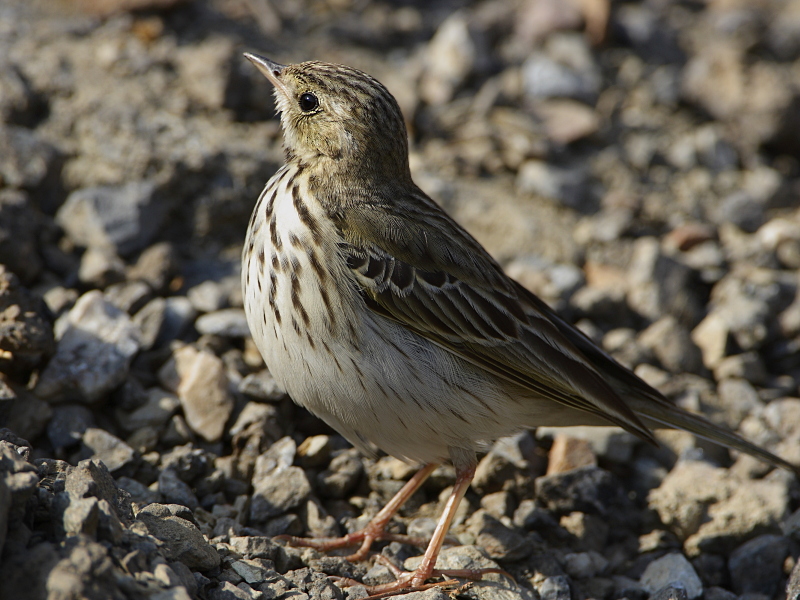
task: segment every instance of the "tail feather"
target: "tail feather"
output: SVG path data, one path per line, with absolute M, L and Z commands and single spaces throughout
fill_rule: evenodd
M 664 399 L 647 397 L 645 398 L 627 398 L 628 403 L 637 414 L 650 428 L 678 428 L 692 433 L 702 438 L 729 448 L 741 451 L 775 466 L 792 471 L 800 477 L 800 466 L 796 466 L 766 450 L 750 442 L 731 430 L 717 425 L 703 417 L 674 406 Z

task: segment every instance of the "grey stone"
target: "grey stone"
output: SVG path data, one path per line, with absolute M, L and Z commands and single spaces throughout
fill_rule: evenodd
M 330 436 L 325 434 L 308 436 L 297 448 L 297 456 L 298 464 L 305 468 L 311 468 L 325 466 L 330 462 L 332 447 L 332 441 Z
M 44 599 L 48 598 L 48 576 L 60 559 L 56 545 L 49 542 L 35 543 L 31 548 L 24 548 L 19 552 L 7 557 L 0 566 L 0 573 L 3 583 L 0 593 L 1 598 L 10 600 L 18 598 Z
M 99 520 L 99 514 L 98 499 L 90 497 L 88 498 L 75 498 L 70 500 L 63 514 L 63 525 L 66 535 L 74 535 L 83 534 L 95 539 Z
M 674 373 L 703 373 L 702 353 L 692 340 L 689 330 L 672 315 L 666 315 L 640 333 L 638 339 L 639 343 L 654 354 L 665 369 Z
M 692 600 L 702 595 L 703 591 L 703 584 L 689 561 L 681 553 L 671 553 L 657 559 L 649 564 L 640 578 L 640 582 L 645 589 L 653 595 L 669 585 L 679 584 L 685 591 L 688 599 Z
M 608 560 L 597 552 L 591 551 L 587 552 L 569 553 L 564 555 L 564 570 L 572 577 L 578 579 L 588 579 L 596 576 L 604 571 L 608 565 Z
M 569 299 L 573 293 L 585 285 L 585 277 L 582 271 L 573 265 L 567 264 L 554 264 L 538 256 L 524 255 L 510 262 L 505 268 L 506 273 L 545 301 L 551 306 L 560 309 L 566 308 Z
M 182 481 L 174 470 L 170 468 L 165 468 L 160 473 L 158 479 L 158 490 L 167 503 L 179 504 L 187 507 L 193 510 L 199 506 L 199 502 L 191 487 Z
M 482 458 L 477 467 L 475 475 L 471 485 L 477 491 L 482 494 L 508 489 L 515 486 L 517 478 L 522 478 L 522 484 L 529 484 L 529 479 L 544 472 L 544 464 L 536 452 L 536 442 L 531 433 L 526 431 L 516 435 L 503 438 L 497 441 L 489 452 Z
M 0 122 L 11 124 L 27 125 L 26 121 L 30 120 L 35 110 L 36 100 L 30 87 L 12 61 L 5 57 L 0 67 Z
M 532 99 L 559 98 L 571 98 L 592 103 L 600 89 L 601 83 L 600 73 L 585 39 L 573 34 L 556 34 L 549 37 L 544 52 L 533 52 L 522 66 L 523 87 L 526 95 Z
M 36 393 L 45 399 L 60 400 L 63 396 L 76 398 L 89 403 L 99 401 L 126 378 L 132 359 L 139 349 L 139 334 L 127 315 L 104 299 L 101 292 L 95 290 L 85 293 L 70 311 L 60 319 L 57 329 L 58 344 L 56 353 L 45 368 L 35 389 Z
M 165 216 L 167 203 L 158 195 L 155 181 L 142 180 L 118 186 L 101 186 L 82 189 L 71 193 L 56 215 L 56 220 L 77 245 L 102 249 L 113 249 L 118 255 L 125 256 L 145 248 L 159 230 Z
M 342 452 L 332 459 L 328 468 L 317 475 L 317 487 L 320 493 L 326 497 L 339 498 L 345 498 L 358 483 L 364 471 L 360 455 L 356 449 L 350 449 Z
M 52 409 L 48 403 L 26 390 L 16 389 L 14 393 L 16 397 L 12 399 L 2 401 L 9 411 L 4 416 L 2 408 L 0 408 L 0 419 L 6 427 L 16 432 L 22 437 L 28 439 L 37 439 L 42 433 L 49 422 L 52 415 Z
M 328 514 L 319 501 L 311 498 L 301 507 L 300 516 L 306 532 L 313 537 L 329 538 L 341 536 L 341 531 L 339 525 L 334 517 Z
M 687 554 L 693 556 L 705 552 L 722 553 L 727 551 L 734 545 L 761 533 L 778 531 L 780 522 L 786 517 L 789 505 L 789 486 L 785 478 L 767 478 L 769 479 L 749 481 L 746 485 L 737 485 L 733 481 L 734 488 L 730 496 L 712 505 L 708 510 L 708 520 L 703 523 L 696 533 L 685 541 L 684 547 Z
M 250 600 L 254 597 L 227 581 L 223 581 L 220 585 L 213 587 L 207 589 L 207 596 L 209 600 Z
M 792 570 L 786 586 L 786 600 L 796 600 L 800 599 L 800 562 L 798 562 Z
M 180 407 L 180 401 L 176 395 L 157 387 L 146 390 L 146 402 L 130 413 L 119 413 L 118 421 L 126 431 L 134 431 L 143 427 L 152 427 L 158 429 L 164 427 L 171 417 Z
M 734 378 L 720 379 L 717 390 L 720 403 L 727 415 L 732 415 L 728 421 L 735 430 L 743 419 L 762 405 L 756 390 L 750 382 L 744 379 Z
M 187 424 L 196 433 L 208 441 L 213 442 L 218 441 L 223 435 L 227 421 L 232 412 L 234 403 L 229 391 L 229 383 L 224 364 L 221 359 L 208 352 L 199 351 L 190 346 L 185 346 L 175 351 L 172 361 L 162 369 L 161 377 L 162 383 L 167 382 L 167 387 L 177 379 L 177 386 L 170 389 L 175 389 L 182 405 Z
M 475 62 L 478 57 L 478 48 L 469 28 L 469 23 L 464 12 L 455 12 L 443 21 L 426 47 L 423 70 L 419 91 L 421 98 L 430 105 L 441 105 L 449 102 L 475 68 Z
M 245 559 L 263 559 L 275 562 L 282 548 L 268 537 L 262 536 L 238 536 L 230 538 L 229 543 L 234 550 Z
M 60 405 L 52 408 L 52 416 L 47 426 L 47 436 L 52 446 L 57 449 L 69 448 L 80 442 L 87 429 L 95 426 L 94 416 L 90 410 L 82 405 Z
M 249 336 L 249 329 L 243 309 L 235 308 L 218 310 L 201 316 L 195 321 L 195 326 L 200 334 L 217 335 L 224 337 L 241 338 Z
M 168 291 L 168 287 L 178 269 L 178 259 L 177 254 L 172 244 L 168 242 L 159 242 L 148 247 L 142 252 L 136 262 L 128 271 L 128 280 L 137 281 L 145 282 L 155 293 L 163 294 Z
M 767 369 L 763 361 L 757 352 L 747 352 L 722 358 L 714 370 L 714 377 L 718 382 L 730 378 L 738 378 L 746 380 L 755 384 L 762 384 L 766 382 L 768 375 Z
M 363 583 L 368 586 L 372 586 L 394 582 L 395 576 L 386 565 L 377 564 L 372 566 L 362 579 Z
M 562 473 L 540 477 L 535 481 L 536 497 L 551 510 L 563 514 L 576 511 L 609 516 L 619 512 L 630 512 L 630 503 L 621 485 L 611 473 L 595 466 L 586 466 Z M 627 514 L 625 519 L 630 519 L 631 514 Z
M 190 444 L 175 447 L 169 452 L 164 454 L 161 458 L 161 466 L 165 469 L 172 469 L 182 481 L 188 482 L 192 482 L 198 478 L 205 475 L 213 469 L 213 464 L 214 456 L 199 448 L 195 448 Z
M 42 209 L 51 215 L 57 205 L 56 200 L 52 197 L 57 190 L 57 181 L 62 166 L 59 154 L 55 147 L 36 132 L 26 128 L 5 124 L 0 130 L 0 180 L 2 187 L 22 189 L 38 193 Z
M 748 192 L 741 190 L 733 193 L 724 198 L 713 213 L 714 221 L 718 223 L 733 223 L 745 231 L 753 234 L 764 222 L 766 205 L 762 199 L 752 197 Z
M 8 529 L 24 517 L 28 500 L 34 492 L 39 481 L 36 467 L 28 462 L 20 453 L 21 448 L 15 444 L 3 439 L 0 443 L 0 495 L 0 551 L 4 547 Z
M 526 538 L 517 531 L 506 526 L 499 520 L 481 509 L 472 514 L 466 524 L 469 531 L 474 535 L 475 543 L 485 551 L 491 559 L 513 561 L 521 559 L 530 553 L 530 548 Z
M 516 181 L 517 190 L 556 200 L 571 208 L 584 209 L 588 200 L 589 188 L 587 175 L 582 168 L 563 168 L 554 166 L 544 161 L 534 160 L 524 162 L 519 170 Z
M 154 491 L 138 481 L 128 477 L 122 476 L 117 479 L 117 483 L 120 489 L 125 490 L 130 496 L 132 501 L 142 506 L 153 503 L 158 503 L 162 501 L 162 497 L 158 491 Z
M 501 491 L 485 495 L 481 497 L 481 507 L 486 510 L 488 514 L 498 519 L 511 516 L 513 514 L 515 506 L 513 497 L 508 491 Z
M 165 557 L 169 560 L 176 560 L 182 562 L 191 569 L 206 571 L 217 567 L 220 563 L 220 558 L 215 548 L 208 544 L 199 530 L 192 522 L 171 514 L 165 514 L 157 508 L 164 505 L 151 505 L 141 510 L 137 516 L 136 520 L 144 524 L 150 534 L 164 543 L 163 549 Z
M 311 492 L 311 487 L 304 471 L 298 467 L 291 466 L 283 468 L 276 468 L 258 479 L 254 477 L 253 484 L 254 488 L 250 510 L 250 519 L 256 522 L 263 521 L 270 517 L 276 516 L 299 506 L 307 499 Z
M 569 577 L 563 576 L 554 576 L 545 578 L 538 586 L 538 590 L 541 600 L 569 600 L 571 597 L 571 589 Z
M 271 561 L 256 558 L 254 559 L 244 559 L 231 562 L 231 567 L 243 580 L 249 584 L 254 584 L 262 582 L 268 577 L 275 574 L 274 565 Z
M 28 195 L 21 191 L 8 189 L 1 189 L 0 194 L 0 264 L 4 264 L 8 270 L 14 273 L 25 283 L 30 283 L 37 278 L 42 269 L 43 263 L 38 250 L 39 242 L 39 233 L 43 219 L 34 209 Z
M 83 433 L 82 440 L 81 457 L 85 459 L 93 458 L 103 462 L 112 474 L 118 475 L 132 475 L 138 463 L 138 454 L 122 440 L 102 429 L 96 428 L 89 428 Z
M 187 293 L 188 298 L 196 310 L 201 313 L 211 313 L 219 310 L 225 308 L 228 300 L 228 290 L 224 289 L 222 285 L 215 281 L 207 280 L 189 289 Z
M 261 401 L 279 401 L 287 397 L 285 392 L 266 369 L 263 369 L 257 373 L 249 374 L 242 379 L 238 386 L 238 391 Z
M 133 280 L 115 284 L 107 287 L 104 292 L 105 297 L 113 304 L 129 314 L 133 314 L 140 310 L 152 297 L 152 290 L 145 282 Z
M 50 310 L 54 317 L 58 317 L 73 307 L 79 296 L 77 290 L 57 285 L 50 288 L 43 293 L 42 297 L 45 303 Z
M 123 572 L 115 566 L 106 548 L 99 544 L 77 536 L 72 544 L 67 544 L 65 557 L 54 566 L 47 577 L 48 597 L 57 598 L 82 597 L 96 597 L 111 600 L 125 600 L 127 596 L 122 590 Z
M 64 489 L 71 498 L 86 498 L 93 497 L 106 502 L 111 506 L 122 524 L 129 524 L 133 518 L 130 495 L 123 489 L 118 488 L 106 465 L 96 460 L 83 460 L 75 467 L 67 470 L 64 485 Z
M 123 281 L 125 277 L 123 261 L 110 248 L 90 248 L 86 249 L 81 258 L 78 273 L 78 279 L 84 286 L 101 289 Z
M 688 592 L 684 586 L 679 581 L 664 587 L 654 592 L 650 597 L 651 600 L 689 600 Z
M 44 303 L 21 285 L 18 277 L 0 264 L 0 350 L 3 354 L 3 359 L 0 363 L 0 371 L 25 377 L 55 352 L 55 345 L 52 326 L 46 314 Z
M 629 288 L 627 294 L 628 304 L 638 313 L 648 319 L 654 321 L 666 314 L 671 314 L 687 325 L 694 325 L 702 314 L 703 306 L 692 284 L 692 272 L 689 268 L 664 254 L 657 239 L 644 236 L 635 241 L 628 271 Z
M 236 57 L 235 45 L 228 37 L 214 36 L 189 47 L 177 49 L 175 58 L 179 76 L 179 81 L 191 101 L 200 107 L 219 111 L 225 106 L 228 99 L 234 61 Z
M 732 587 L 735 592 L 740 595 L 751 594 L 762 594 L 768 597 L 774 597 L 779 592 L 784 574 L 783 570 L 785 561 L 789 552 L 789 539 L 779 535 L 767 534 L 755 538 L 738 547 L 730 556 L 728 563 Z

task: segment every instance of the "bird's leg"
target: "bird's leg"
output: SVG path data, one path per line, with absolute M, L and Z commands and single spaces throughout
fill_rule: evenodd
M 397 541 L 423 547 L 427 541 L 407 536 L 385 532 L 386 526 L 399 509 L 420 487 L 436 468 L 438 464 L 433 463 L 425 466 L 412 476 L 409 480 L 372 520 L 363 529 L 338 538 L 330 538 L 312 539 L 289 536 L 278 536 L 278 539 L 283 539 L 293 546 L 311 547 L 321 551 L 325 551 L 362 544 L 356 552 L 346 557 L 350 561 L 355 562 L 363 560 L 367 557 L 372 544 L 376 541 L 383 540 Z
M 456 466 L 456 482 L 421 562 L 415 571 L 405 572 L 392 568 L 397 580 L 390 583 L 368 587 L 370 598 L 379 598 L 389 596 L 400 591 L 419 590 L 438 585 L 452 585 L 458 583 L 452 580 L 431 584 L 424 583 L 433 576 L 456 577 L 478 580 L 485 574 L 490 573 L 508 574 L 500 569 L 480 569 L 438 570 L 434 568 L 440 551 L 458 507 L 472 480 L 475 472 L 475 464 L 471 462 L 468 466 L 462 467 Z

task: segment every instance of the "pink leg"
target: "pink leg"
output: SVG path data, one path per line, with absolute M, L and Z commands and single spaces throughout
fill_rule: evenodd
M 391 569 L 396 573 L 397 581 L 390 583 L 371 587 L 367 590 L 374 595 L 369 598 L 380 598 L 392 595 L 400 591 L 419 590 L 439 585 L 449 585 L 458 583 L 453 580 L 438 583 L 428 584 L 424 583 L 433 576 L 457 577 L 478 580 L 486 573 L 499 573 L 508 575 L 505 571 L 498 569 L 452 570 L 438 570 L 434 568 L 440 551 L 458 507 L 471 482 L 475 472 L 475 465 L 462 468 L 457 467 L 455 484 L 419 567 L 414 572 L 403 572 L 396 568 Z
M 426 541 L 396 534 L 387 533 L 384 529 L 403 504 L 414 494 L 437 467 L 437 464 L 428 464 L 418 471 L 367 525 L 364 529 L 338 538 L 326 539 L 310 539 L 291 536 L 278 536 L 278 538 L 287 540 L 291 545 L 315 548 L 324 551 L 351 546 L 361 543 L 360 549 L 346 558 L 354 563 L 363 560 L 368 556 L 371 546 L 375 541 L 384 540 L 399 541 L 424 546 Z

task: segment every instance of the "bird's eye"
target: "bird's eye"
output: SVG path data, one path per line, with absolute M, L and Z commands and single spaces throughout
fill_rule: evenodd
M 303 112 L 310 112 L 314 110 L 319 107 L 319 102 L 316 96 L 312 93 L 306 92 L 301 95 L 299 99 L 299 106 Z

